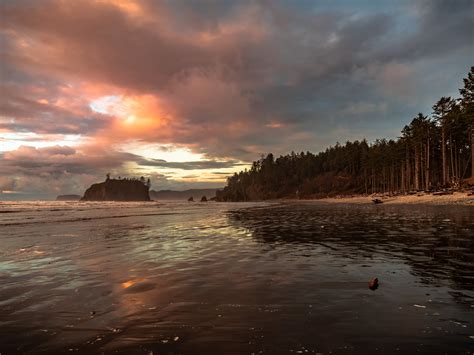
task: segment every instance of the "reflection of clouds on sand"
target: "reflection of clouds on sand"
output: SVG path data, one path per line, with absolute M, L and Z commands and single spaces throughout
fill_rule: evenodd
M 360 349 L 360 345 L 350 339 L 368 338 L 371 348 L 384 346 L 389 351 L 401 346 L 408 353 L 420 348 L 411 340 L 424 344 L 423 349 L 450 349 L 467 341 L 463 328 L 447 319 L 464 324 L 469 319 L 472 266 L 469 257 L 473 250 L 472 239 L 468 235 L 473 228 L 472 210 L 463 206 L 433 207 L 359 206 L 355 209 L 343 204 L 335 205 L 312 202 L 292 203 L 79 203 L 52 202 L 8 206 L 16 213 L 5 213 L 9 225 L 1 225 L 2 245 L 0 265 L 0 316 L 7 317 L 9 324 L 0 323 L 0 334 L 9 333 L 10 344 L 31 344 L 51 352 L 65 352 L 72 348 L 84 353 L 143 350 L 158 353 L 213 353 L 217 347 L 221 353 L 251 353 L 266 349 L 272 353 L 295 351 L 295 341 L 308 348 L 329 353 L 341 345 Z M 378 276 L 381 286 L 375 293 L 367 289 L 367 281 Z M 434 317 L 413 311 L 413 304 L 425 305 L 428 312 L 441 314 Z

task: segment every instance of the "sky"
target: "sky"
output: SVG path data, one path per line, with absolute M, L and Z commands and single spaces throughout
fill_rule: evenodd
M 123 0 L 0 0 L 0 199 L 50 199 L 59 194 L 82 194 L 90 184 L 104 180 L 107 172 L 114 176 L 150 177 L 154 190 L 223 187 L 228 175 L 246 168 L 253 161 L 270 152 L 276 155 L 304 151 L 318 152 L 335 143 L 358 139 L 395 138 L 419 111 L 430 115 L 432 104 L 442 96 L 459 97 L 458 91 L 474 60 L 474 2 L 470 0 L 436 1 L 327 1 Z

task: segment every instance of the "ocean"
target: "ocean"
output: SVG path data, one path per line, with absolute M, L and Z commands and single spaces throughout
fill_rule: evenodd
M 373 353 L 470 354 L 474 353 L 474 210 L 473 206 L 378 205 L 331 204 L 322 202 L 200 203 L 174 202 L 127 203 L 113 202 L 50 202 L 0 202 L 0 354 L 27 353 L 220 354 L 369 354 Z M 368 284 L 376 276 L 380 287 L 370 290 Z

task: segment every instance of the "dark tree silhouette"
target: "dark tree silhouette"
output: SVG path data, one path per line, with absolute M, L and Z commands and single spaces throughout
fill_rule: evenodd
M 461 95 L 460 103 L 461 105 L 461 113 L 465 122 L 470 125 L 470 133 L 471 155 L 471 177 L 474 181 L 474 116 L 474 66 L 472 66 L 469 73 L 468 72 L 468 77 L 463 79 L 464 87 L 459 90 Z

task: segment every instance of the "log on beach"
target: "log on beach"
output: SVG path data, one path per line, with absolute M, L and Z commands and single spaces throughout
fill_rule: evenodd
M 439 192 L 434 192 L 433 195 L 434 196 L 452 195 L 453 195 L 453 192 L 451 191 L 437 191 Z

